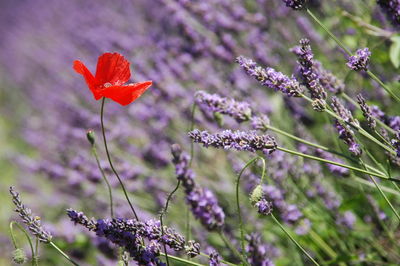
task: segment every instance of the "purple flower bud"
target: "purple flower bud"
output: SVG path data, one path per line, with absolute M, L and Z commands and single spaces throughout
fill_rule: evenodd
M 272 203 L 266 200 L 266 199 L 262 199 L 256 203 L 255 206 L 258 210 L 259 213 L 265 215 L 269 215 L 272 211 Z
M 304 4 L 308 1 L 306 0 L 283 0 L 283 1 L 286 5 L 286 6 L 291 8 L 295 10 L 297 10 L 301 9 L 306 5 Z
M 359 49 L 357 50 L 355 55 L 350 57 L 348 60 L 347 66 L 352 69 L 356 71 L 359 71 L 364 70 L 364 71 L 368 70 L 368 66 L 371 54 L 371 53 L 368 48 L 362 48 L 364 49 Z

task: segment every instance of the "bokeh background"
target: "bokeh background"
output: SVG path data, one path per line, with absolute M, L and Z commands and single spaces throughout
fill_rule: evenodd
M 303 37 L 309 38 L 317 59 L 346 84 L 346 92 L 352 97 L 362 90 L 366 98 L 394 117 L 398 108 L 393 106 L 381 88 L 363 76 L 346 69 L 346 56 L 303 11 L 293 11 L 278 0 L 237 1 L 233 0 L 127 0 L 109 1 L 1 0 L 0 5 L 0 203 L 0 265 L 10 265 L 12 248 L 7 223 L 16 217 L 7 189 L 12 185 L 21 191 L 23 200 L 52 232 L 57 243 L 85 265 L 114 265 L 116 252 L 110 245 L 69 221 L 65 213 L 66 208 L 84 210 L 88 216 L 103 218 L 108 216 L 108 200 L 105 188 L 86 139 L 86 131 L 91 128 L 96 132 L 98 148 L 102 163 L 115 189 L 117 216 L 130 217 L 130 211 L 106 160 L 100 135 L 100 103 L 93 99 L 82 78 L 73 71 L 72 62 L 76 59 L 82 60 L 93 72 L 99 55 L 108 51 L 122 53 L 131 63 L 132 81 L 152 80 L 154 85 L 136 103 L 123 107 L 109 101 L 106 106 L 105 121 L 113 158 L 142 217 L 147 219 L 156 217 L 176 182 L 170 149 L 170 144 L 179 143 L 186 152 L 190 152 L 190 141 L 187 137 L 195 91 L 202 90 L 248 102 L 257 113 L 268 115 L 273 125 L 289 132 L 305 136 L 325 145 L 338 147 L 345 151 L 327 117 L 315 112 L 303 100 L 291 99 L 262 87 L 234 63 L 237 56 L 243 55 L 253 59 L 261 65 L 273 67 L 288 75 L 296 72 L 296 56 L 289 51 Z M 267 163 L 268 189 L 285 207 L 277 210 L 285 224 L 296 232 L 300 242 L 325 261 L 330 261 L 310 233 L 310 228 L 345 260 L 361 264 L 363 260 L 400 262 L 385 234 L 384 228 L 396 227 L 379 195 L 369 187 L 355 182 L 345 173 L 332 172 L 323 165 L 277 152 L 271 155 Z M 394 30 L 374 1 L 312 1 L 308 5 L 352 50 L 368 46 L 372 52 L 372 67 L 384 81 L 397 89 L 398 71 L 388 55 Z M 249 158 L 249 154 L 205 149 L 195 146 L 193 166 L 198 183 L 212 190 L 226 214 L 226 229 L 233 239 L 238 236 L 234 196 L 235 175 Z M 258 245 L 264 249 L 263 256 L 280 265 L 302 265 L 302 256 L 280 230 L 269 219 L 259 217 L 249 202 L 243 201 L 243 209 L 247 233 L 257 232 L 262 236 Z M 192 237 L 201 243 L 205 252 L 210 245 L 227 258 L 231 256 L 215 233 L 208 232 L 191 216 Z M 196 112 L 195 127 L 213 132 L 225 128 L 247 130 L 250 125 L 225 118 L 222 124 L 215 123 L 212 114 Z M 185 202 L 183 192 L 179 191 L 171 205 L 165 222 L 183 233 L 185 229 Z M 65 263 L 54 251 L 42 245 L 40 261 L 45 265 L 61 265 Z M 242 191 L 244 200 L 256 183 L 260 170 L 254 169 L 246 175 Z M 381 28 L 380 35 L 371 34 L 354 17 Z M 286 138 L 276 136 L 279 142 L 289 147 L 300 148 Z

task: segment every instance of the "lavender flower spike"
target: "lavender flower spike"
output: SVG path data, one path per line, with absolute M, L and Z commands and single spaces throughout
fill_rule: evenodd
M 298 62 L 300 65 L 300 71 L 307 88 L 311 94 L 311 98 L 314 100 L 318 99 L 324 103 L 327 96 L 327 94 L 322 86 L 320 82 L 320 76 L 315 67 L 315 64 L 313 59 L 314 55 L 311 49 L 310 42 L 308 39 L 300 39 L 300 47 L 296 53 L 298 57 Z
M 283 1 L 286 5 L 286 6 L 291 8 L 295 10 L 297 10 L 301 9 L 306 5 L 304 4 L 308 1 L 306 0 L 283 0 Z
M 183 152 L 178 144 L 173 144 L 171 148 L 173 157 L 173 162 L 175 166 L 177 178 L 181 181 L 185 190 L 186 198 L 187 203 L 191 206 L 191 210 L 194 216 L 209 230 L 213 230 L 220 229 L 224 225 L 225 215 L 222 208 L 219 206 L 217 198 L 211 191 L 196 184 L 194 180 L 194 174 L 189 167 L 189 156 Z
M 221 97 L 217 94 L 209 94 L 203 91 L 198 91 L 195 95 L 195 100 L 202 110 L 208 111 L 215 112 L 228 115 L 234 118 L 237 122 L 241 122 L 246 121 L 251 117 L 252 111 L 249 104 L 245 102 L 240 102 L 233 100 L 235 99 Z
M 357 97 L 357 101 L 360 106 L 361 109 L 363 114 L 367 121 L 368 125 L 371 129 L 375 129 L 376 127 L 376 121 L 375 121 L 373 116 L 371 107 L 367 105 L 365 100 L 361 94 L 358 94 Z
M 364 49 L 359 49 L 356 51 L 356 55 L 350 57 L 347 64 L 348 67 L 356 71 L 359 71 L 364 70 L 364 71 L 368 70 L 368 66 L 371 54 L 371 53 L 368 48 L 362 48 Z
M 300 96 L 304 89 L 297 80 L 293 77 L 290 78 L 282 73 L 277 71 L 270 67 L 264 68 L 258 65 L 253 61 L 242 56 L 238 56 L 236 60 L 237 63 L 245 70 L 247 74 L 253 77 L 261 83 L 261 85 L 274 89 L 276 91 L 280 91 L 290 96 Z
M 41 224 L 40 217 L 35 216 L 35 218 L 33 215 L 31 209 L 28 208 L 24 205 L 23 205 L 18 192 L 13 189 L 15 188 L 11 187 L 10 187 L 9 191 L 12 196 L 12 200 L 16 207 L 16 211 L 22 219 L 24 223 L 28 226 L 29 231 L 35 236 L 42 242 L 44 243 L 48 243 L 51 241 L 52 237 L 51 233 L 47 231 L 43 228 Z
M 194 142 L 203 144 L 204 148 L 205 147 L 211 146 L 215 148 L 232 149 L 240 151 L 249 151 L 251 152 L 262 151 L 265 153 L 271 153 L 276 150 L 277 146 L 274 138 L 268 135 L 257 135 L 255 131 L 250 131 L 246 132 L 242 131 L 236 131 L 226 130 L 215 134 L 211 134 L 206 131 L 201 131 L 196 129 L 188 133 L 189 136 Z

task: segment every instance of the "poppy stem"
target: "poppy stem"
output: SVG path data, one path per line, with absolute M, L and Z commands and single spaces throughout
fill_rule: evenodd
M 103 96 L 101 107 L 101 115 L 100 113 L 101 119 L 101 124 L 102 132 L 104 143 L 105 148 L 108 160 L 111 168 L 113 172 L 116 176 L 121 186 L 125 196 L 135 217 L 135 219 L 139 221 L 139 219 L 135 210 L 129 198 L 125 187 L 120 177 L 114 167 L 112 162 L 110 154 L 108 149 L 106 137 L 105 133 L 104 120 L 103 122 L 104 114 L 105 99 Z

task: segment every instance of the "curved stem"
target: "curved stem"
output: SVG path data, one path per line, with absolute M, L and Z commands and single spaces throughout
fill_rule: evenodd
M 169 202 L 171 199 L 173 195 L 179 188 L 181 180 L 178 179 L 178 182 L 176 186 L 172 192 L 169 195 L 167 199 L 166 204 L 163 210 L 161 211 L 160 218 L 161 234 L 163 240 L 164 233 L 163 220 L 163 218 L 164 214 L 166 213 L 168 208 Z M 166 261 L 168 266 L 169 266 L 169 262 L 167 250 L 166 245 L 167 244 L 163 243 L 163 246 L 165 254 Z
M 13 221 L 11 222 L 10 222 L 9 226 L 11 238 L 15 249 L 18 249 L 18 246 L 15 238 L 13 232 L 13 225 L 15 224 L 23 233 L 27 239 L 30 247 L 31 249 L 31 254 L 32 266 L 37 265 L 36 254 L 34 251 L 34 248 L 30 237 L 28 233 L 23 226 L 21 226 L 18 222 L 14 221 Z
M 279 226 L 290 239 L 307 257 L 315 264 L 313 265 L 319 265 L 307 252 L 292 236 L 283 226 L 276 218 L 271 212 L 271 216 L 276 224 Z
M 138 220 L 139 222 L 139 219 L 133 206 L 129 198 L 125 187 L 122 181 L 114 167 L 112 162 L 110 154 L 108 149 L 106 137 L 105 133 L 104 120 L 103 122 L 104 112 L 105 99 L 103 96 L 101 107 L 101 125 L 103 138 L 106 152 L 109 163 L 111 168 L 113 172 L 116 176 L 121 186 L 125 196 L 132 211 L 137 221 Z
M 245 241 L 243 224 L 241 212 L 239 195 L 239 191 L 240 179 L 245 169 L 249 167 L 249 166 L 257 161 L 261 157 L 255 157 L 246 163 L 246 164 L 241 170 L 237 178 L 236 183 L 236 201 L 237 209 L 239 224 L 241 239 L 241 243 L 242 255 L 245 259 L 246 256 L 245 251 Z
M 236 257 L 240 259 L 244 265 L 249 265 L 249 264 L 242 256 L 239 252 L 230 242 L 226 237 L 224 233 L 221 231 L 220 230 L 219 235 L 227 247 L 234 253 Z
M 110 210 L 111 218 L 114 218 L 113 202 L 112 189 L 110 184 L 101 166 L 97 152 L 95 145 L 94 143 L 92 146 L 92 152 L 96 160 L 97 165 L 100 171 L 104 181 L 105 182 L 108 189 L 109 198 L 110 204 Z
M 400 182 L 400 180 L 392 178 L 390 178 L 385 175 L 384 175 L 359 168 L 348 165 L 347 165 L 333 161 L 328 160 L 314 156 L 306 154 L 291 150 L 278 146 L 277 149 L 291 154 L 314 160 L 335 165 L 352 170 L 366 174 L 367 174 L 378 177 L 382 179 L 387 180 L 398 182 Z
M 80 265 L 73 260 L 65 253 L 55 244 L 53 243 L 55 242 L 50 241 L 49 244 L 55 249 L 70 262 L 74 265 L 77 266 L 78 266 Z

